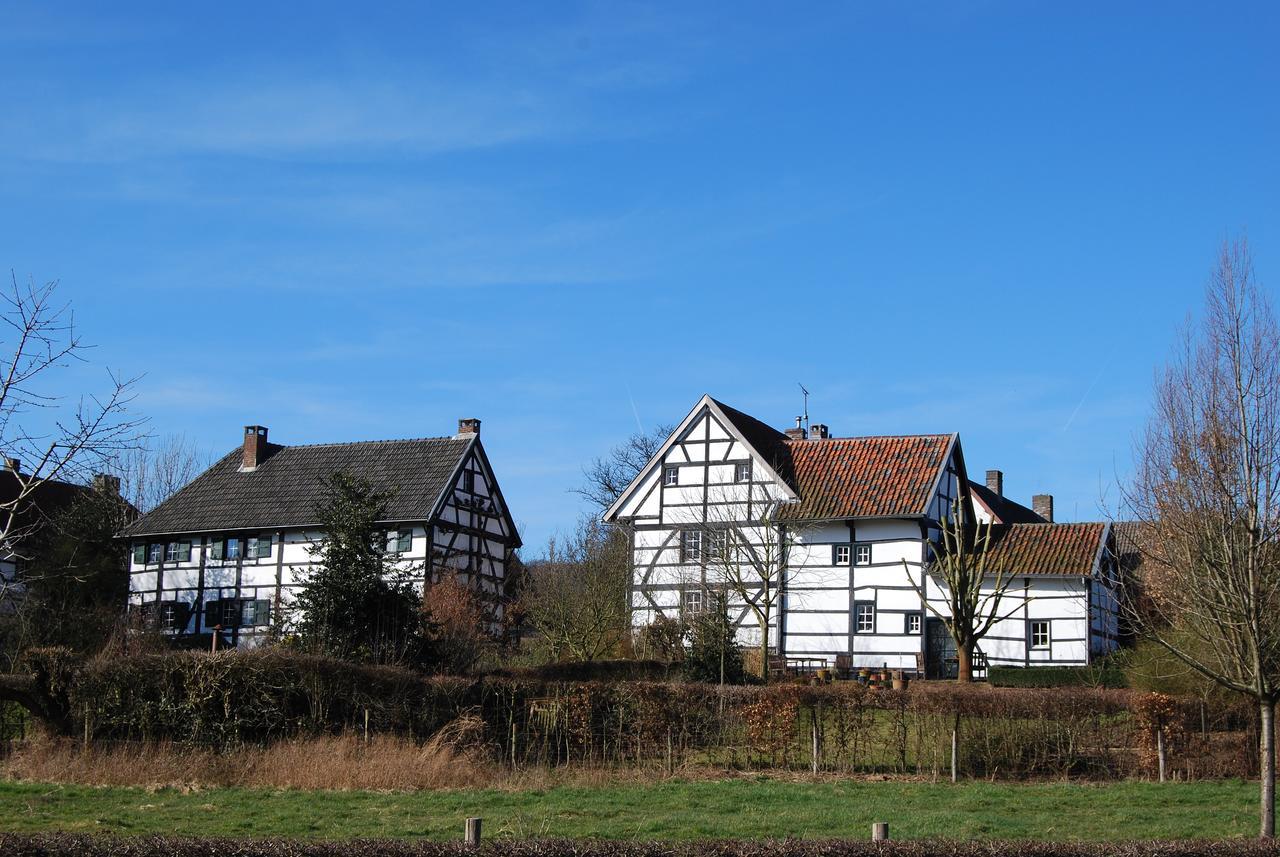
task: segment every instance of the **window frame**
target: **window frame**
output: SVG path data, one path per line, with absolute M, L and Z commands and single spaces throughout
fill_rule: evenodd
M 176 541 L 167 543 L 165 547 L 165 562 L 175 563 L 180 562 L 189 562 L 191 558 L 192 544 L 190 541 Z
M 838 567 L 846 567 L 852 565 L 853 553 L 853 544 L 832 544 L 832 560 L 831 565 Z M 845 557 L 841 560 L 840 555 L 843 550 Z
M 410 553 L 412 549 L 413 535 L 412 528 L 405 530 L 396 530 L 395 551 L 398 554 Z
M 151 565 L 157 565 L 162 563 L 165 552 L 165 545 L 161 543 L 149 543 L 147 546 L 147 559 L 146 564 Z
M 132 561 L 134 565 L 145 565 L 147 562 L 147 549 L 148 547 L 146 543 L 136 543 L 132 549 Z
M 744 462 L 739 462 L 735 464 L 734 475 L 734 483 L 751 483 L 753 476 L 753 462 L 749 460 Z
M 864 566 L 872 564 L 872 545 L 868 542 L 857 542 L 852 545 L 851 556 L 851 561 L 854 566 Z M 864 561 L 859 561 L 859 553 L 865 550 L 866 557 Z
M 1052 629 L 1051 620 L 1047 619 L 1027 619 L 1027 645 L 1029 650 L 1040 651 L 1046 651 L 1051 650 L 1052 644 Z M 1037 630 L 1037 626 L 1043 626 L 1044 635 L 1044 640 L 1043 644 L 1036 644 Z
M 923 632 L 924 622 L 923 611 L 909 611 L 904 614 L 904 634 L 911 636 L 920 636 Z M 912 630 L 913 619 L 916 626 L 914 630 Z
M 702 562 L 705 555 L 701 530 L 695 529 L 682 529 L 680 539 L 680 557 L 682 562 Z
M 680 468 L 677 466 L 664 466 L 663 479 L 663 487 L 671 487 L 679 485 L 679 472 Z
M 876 606 L 874 601 L 866 600 L 856 600 L 854 603 L 853 630 L 855 635 L 865 635 L 869 634 L 874 635 L 876 632 Z M 870 620 L 868 629 L 862 629 L 862 612 L 864 608 L 867 610 Z
M 698 588 L 687 588 L 681 591 L 681 610 L 682 614 L 693 615 L 700 615 L 706 611 L 706 605 L 707 601 L 704 592 Z

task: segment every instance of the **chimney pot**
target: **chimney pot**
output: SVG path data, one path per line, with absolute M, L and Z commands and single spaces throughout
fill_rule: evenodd
M 19 458 L 5 457 L 4 460 L 5 470 L 15 473 L 19 473 L 21 470 L 21 462 Z
M 110 495 L 119 495 L 120 491 L 121 480 L 118 476 L 107 474 L 96 474 L 93 478 L 93 488 L 98 492 Z
M 830 436 L 829 427 L 824 424 L 812 424 L 809 429 L 809 439 L 828 439 Z
M 997 495 L 1003 497 L 1003 473 L 999 470 L 986 470 L 986 484 L 987 488 Z
M 1048 494 L 1037 494 L 1032 497 L 1033 511 L 1047 521 L 1052 523 L 1054 520 L 1054 507 L 1053 496 Z
M 464 418 L 458 420 L 458 430 L 457 437 L 460 438 L 478 436 L 480 433 L 481 420 L 476 418 Z
M 250 425 L 244 427 L 244 440 L 241 470 L 253 470 L 265 460 L 268 434 L 267 427 L 256 425 Z

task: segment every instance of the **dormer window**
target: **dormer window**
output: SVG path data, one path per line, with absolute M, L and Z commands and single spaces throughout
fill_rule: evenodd
M 746 482 L 750 482 L 752 477 L 752 463 L 749 461 L 736 464 L 735 473 L 735 481 L 741 483 Z
M 667 486 L 673 486 L 678 485 L 679 479 L 679 468 L 675 467 L 666 467 L 664 470 L 663 484 Z

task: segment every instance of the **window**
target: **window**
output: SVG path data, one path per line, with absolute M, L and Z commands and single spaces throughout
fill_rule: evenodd
M 470 493 L 474 493 L 474 471 L 467 470 L 463 474 L 462 486 L 464 491 Z
M 724 557 L 728 540 L 728 533 L 724 529 L 706 532 L 704 539 L 704 556 L 708 559 L 718 559 Z
M 262 626 L 270 624 L 270 601 L 265 599 L 241 599 L 242 605 L 239 623 L 243 626 Z
M 701 561 L 703 556 L 702 545 L 702 533 L 697 530 L 686 530 L 682 532 L 681 553 L 682 561 Z
M 161 562 L 163 558 L 164 545 L 156 543 L 148 545 L 148 551 L 147 562 L 150 564 L 157 564 Z
M 833 545 L 833 549 L 832 566 L 849 566 L 851 558 L 851 546 L 846 544 Z
M 874 602 L 855 602 L 855 633 L 862 634 L 870 634 L 875 632 L 875 607 Z
M 241 555 L 241 540 L 237 538 L 227 538 L 224 543 L 224 558 L 228 560 L 240 559 Z
M 664 477 L 663 481 L 664 485 L 671 486 L 677 485 L 679 480 L 679 469 L 676 467 L 667 467 L 664 471 Z
M 148 623 L 154 623 L 154 627 L 160 630 L 181 632 L 185 631 L 189 615 L 190 606 L 184 602 L 173 600 L 142 603 L 140 607 L 141 614 Z
M 205 625 L 211 628 L 217 625 L 227 628 L 239 627 L 242 611 L 241 600 L 235 598 L 213 599 L 205 603 Z
M 870 564 L 871 560 L 871 544 L 855 544 L 853 551 L 853 560 L 855 565 L 863 565 Z
M 1030 648 L 1035 649 L 1049 649 L 1051 640 L 1050 633 L 1050 622 L 1047 620 L 1031 620 L 1028 624 L 1028 636 Z
M 696 589 L 692 589 L 683 591 L 682 598 L 682 608 L 685 613 L 690 614 L 698 614 L 703 612 L 705 604 L 703 591 Z
M 752 477 L 752 463 L 750 461 L 737 464 L 735 470 L 735 482 L 750 482 Z
M 174 542 L 168 544 L 165 557 L 167 562 L 185 562 L 190 560 L 191 552 L 191 542 Z
M 905 614 L 905 633 L 911 635 L 921 635 L 923 618 L 921 613 L 917 612 L 910 612 Z
M 146 563 L 147 555 L 147 546 L 142 543 L 133 545 L 132 554 L 133 563 L 139 565 Z
M 269 534 L 256 537 L 252 537 L 247 540 L 246 552 L 246 556 L 250 558 L 268 558 L 271 556 L 272 544 L 272 538 Z

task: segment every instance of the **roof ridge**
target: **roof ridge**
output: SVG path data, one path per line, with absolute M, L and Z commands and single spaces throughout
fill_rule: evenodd
M 421 442 L 426 441 L 447 441 L 456 440 L 464 442 L 464 440 L 455 436 L 435 436 L 431 437 L 407 438 L 337 442 L 305 444 L 271 444 L 284 449 L 304 449 L 326 447 L 364 446 L 380 444 Z
M 953 433 L 921 433 L 917 434 L 898 434 L 864 435 L 840 437 L 814 438 L 786 438 L 787 442 L 798 443 L 812 441 L 844 441 L 892 439 L 939 438 L 950 438 Z

